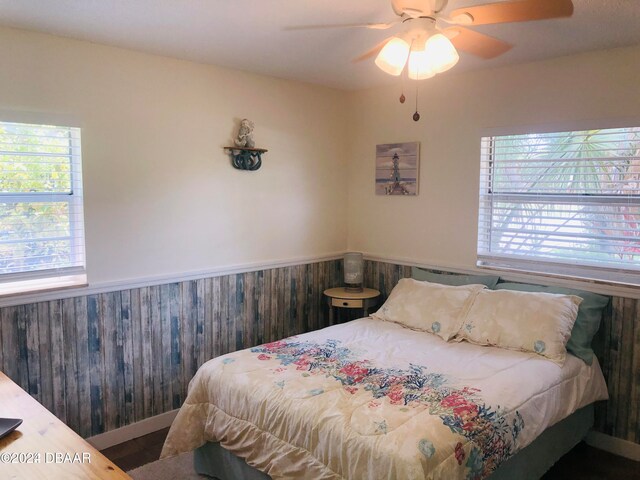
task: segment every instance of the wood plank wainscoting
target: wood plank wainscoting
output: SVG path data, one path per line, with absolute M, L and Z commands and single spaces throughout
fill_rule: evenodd
M 316 263 L 229 275 L 38 303 L 0 308 L 0 369 L 84 438 L 99 434 L 178 408 L 184 400 L 188 383 L 199 366 L 207 360 L 221 354 L 327 326 L 329 315 L 322 293 L 327 288 L 342 285 L 342 260 L 330 260 Z M 640 300 L 615 297 L 606 313 L 597 341 L 597 352 L 607 379 L 611 399 L 597 407 L 596 430 L 640 445 Z M 385 299 L 399 279 L 410 276 L 410 266 L 366 260 L 364 285 L 380 290 Z
M 185 398 L 188 384 L 198 367 L 207 360 L 225 353 L 328 326 L 328 308 L 322 294 L 325 289 L 343 284 L 342 260 L 333 260 L 315 263 L 187 281 L 17 306 L 0 307 L 0 369 L 80 435 L 88 438 L 178 408 Z
M 601 328 L 594 342 L 594 348 L 599 359 L 609 389 L 610 401 L 600 402 L 596 409 L 596 417 L 595 430 L 614 437 L 640 444 L 640 300 L 627 298 L 613 297 L 604 315 Z M 402 265 L 366 260 L 364 270 L 364 285 L 380 290 L 382 298 L 386 298 L 399 279 L 411 276 L 411 267 Z

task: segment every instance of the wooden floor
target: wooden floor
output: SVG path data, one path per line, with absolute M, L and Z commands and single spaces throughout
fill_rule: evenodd
M 542 480 L 640 480 L 640 462 L 635 462 L 600 450 L 581 443 L 564 457 L 544 476 Z M 168 428 L 101 451 L 107 457 L 125 471 L 138 467 L 158 459 L 165 439 L 168 432 Z
M 158 460 L 166 437 L 170 428 L 167 428 L 106 449 L 100 452 L 122 469 L 126 471 L 130 470 L 151 462 Z
M 559 461 L 543 478 L 543 480 L 560 480 L 564 479 L 589 480 L 613 479 L 620 480 L 640 480 L 640 462 L 633 461 L 592 447 L 583 442 L 579 444 Z

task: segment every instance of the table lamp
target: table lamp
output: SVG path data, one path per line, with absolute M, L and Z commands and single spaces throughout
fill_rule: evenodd
M 362 292 L 363 290 L 362 283 L 363 285 L 363 270 L 364 262 L 362 253 L 349 252 L 344 255 L 344 275 L 345 289 L 350 292 Z

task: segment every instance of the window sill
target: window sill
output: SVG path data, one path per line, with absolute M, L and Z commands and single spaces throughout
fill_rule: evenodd
M 547 273 L 535 272 L 522 269 L 492 266 L 482 265 L 477 265 L 478 271 L 485 271 L 494 272 L 500 276 L 502 280 L 526 283 L 561 287 L 593 292 L 602 295 L 629 298 L 640 299 L 640 285 L 631 284 L 627 283 L 592 279 L 575 276 L 552 273 Z
M 4 299 L 18 297 L 24 295 L 70 289 L 84 287 L 88 286 L 86 273 L 77 275 L 69 275 L 57 277 L 26 280 L 0 283 L 0 299 Z

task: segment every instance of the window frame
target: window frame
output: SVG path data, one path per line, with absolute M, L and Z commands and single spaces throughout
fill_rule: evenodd
M 478 225 L 476 240 L 476 265 L 479 269 L 510 273 L 520 276 L 525 282 L 527 277 L 543 277 L 560 279 L 560 284 L 569 283 L 573 284 L 586 282 L 625 290 L 629 288 L 636 290 L 640 285 L 640 268 L 625 269 L 620 266 L 595 262 L 565 260 L 531 256 L 527 258 L 506 255 L 481 253 L 481 238 L 482 234 L 493 235 L 494 229 L 482 225 L 490 225 L 494 201 L 514 201 L 511 203 L 522 203 L 525 198 L 535 198 L 537 204 L 547 202 L 553 204 L 559 200 L 580 199 L 573 205 L 590 204 L 603 205 L 602 199 L 606 199 L 607 204 L 628 204 L 631 198 L 634 206 L 640 206 L 640 194 L 622 195 L 592 194 L 588 193 L 570 194 L 511 192 L 495 192 L 493 183 L 495 164 L 495 137 L 539 134 L 568 133 L 590 130 L 601 130 L 631 128 L 640 128 L 640 117 L 632 119 L 562 123 L 532 126 L 506 127 L 483 129 L 480 136 L 479 188 Z M 610 278 L 594 276 L 593 271 L 616 273 L 623 273 L 623 280 L 618 281 Z M 550 267 L 549 272 L 538 268 L 527 268 L 527 264 Z M 483 174 L 484 164 L 488 165 L 489 173 Z M 492 245 L 490 236 L 484 243 Z M 491 202 L 488 207 L 483 206 L 483 202 Z M 483 259 L 490 260 L 487 264 Z
M 86 265 L 86 237 L 84 227 L 84 202 L 82 172 L 82 128 L 77 120 L 65 115 L 52 115 L 23 112 L 8 112 L 0 110 L 0 124 L 12 124 L 43 125 L 69 129 L 69 137 L 70 147 L 67 155 L 60 155 L 69 158 L 70 166 L 70 191 L 62 192 L 50 192 L 0 193 L 0 203 L 26 203 L 55 202 L 68 204 L 69 217 L 69 235 L 60 238 L 70 242 L 70 262 L 72 266 L 0 274 L 0 298 L 53 290 L 87 286 Z M 78 225 L 78 218 L 82 218 L 81 226 Z

